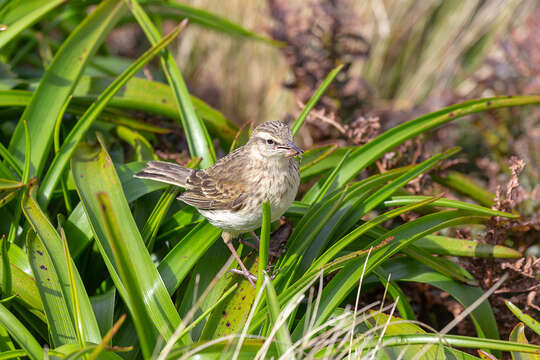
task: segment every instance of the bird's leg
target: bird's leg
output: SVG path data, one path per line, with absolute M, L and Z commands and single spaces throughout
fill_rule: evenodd
M 257 245 L 258 246 L 260 246 L 260 242 L 259 238 L 254 231 L 250 231 L 250 234 Z
M 282 252 L 280 248 L 280 245 L 282 244 L 278 244 L 277 249 L 273 244 L 271 240 L 270 243 L 269 254 L 275 257 L 279 257 L 280 256 Z M 258 237 L 254 231 L 251 231 L 250 234 L 256 243 L 257 245 L 257 250 L 260 246 L 260 241 Z
M 238 239 L 240 243 L 249 247 L 252 249 L 257 250 L 258 252 L 259 247 L 256 245 L 240 237 L 239 239 Z
M 256 287 L 254 282 L 251 278 L 255 276 L 249 272 L 240 258 L 233 245 L 231 241 L 232 240 L 232 236 L 231 234 L 227 232 L 223 232 L 222 237 L 225 243 L 240 266 L 241 269 L 244 276 L 250 283 L 255 290 Z

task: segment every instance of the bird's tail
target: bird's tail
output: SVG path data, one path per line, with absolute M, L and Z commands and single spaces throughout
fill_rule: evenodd
M 176 164 L 167 162 L 157 161 L 150 161 L 142 171 L 134 175 L 136 178 L 149 179 L 174 185 L 186 188 L 187 186 L 187 179 L 192 175 L 195 170 L 186 168 Z

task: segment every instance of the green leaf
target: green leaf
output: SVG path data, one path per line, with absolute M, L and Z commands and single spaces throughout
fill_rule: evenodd
M 23 195 L 22 206 L 25 215 L 35 232 L 29 235 L 27 239 L 27 245 L 28 255 L 44 307 L 54 345 L 58 346 L 72 342 L 76 339 L 75 325 L 77 316 L 74 312 L 72 305 L 74 301 L 71 285 L 71 279 L 69 274 L 68 261 L 72 263 L 75 285 L 81 316 L 84 320 L 85 330 L 84 330 L 86 342 L 99 343 L 101 340 L 101 335 L 87 294 L 82 281 L 71 260 L 66 258 L 61 238 L 45 215 L 39 207 L 35 199 L 36 187 L 32 187 Z
M 77 341 L 77 336 L 73 322 L 72 314 L 69 307 L 64 291 L 69 292 L 69 289 L 62 289 L 69 286 L 69 282 L 64 285 L 59 281 L 57 272 L 54 268 L 51 257 L 47 252 L 43 244 L 33 231 L 28 235 L 26 246 L 28 249 L 30 261 L 42 301 L 52 343 L 55 347 Z
M 457 210 L 436 213 L 424 216 L 402 225 L 385 234 L 384 238 L 379 238 L 369 246 L 374 246 L 388 242 L 386 245 L 372 251 L 368 259 L 359 258 L 346 265 L 330 282 L 324 289 L 320 304 L 315 327 L 326 321 L 332 313 L 348 294 L 351 291 L 356 287 L 361 277 L 367 275 L 376 267 L 380 265 L 406 245 L 424 236 L 439 230 L 455 225 L 476 223 L 481 221 L 485 221 L 485 218 L 477 217 L 473 216 L 469 213 L 462 211 Z M 367 264 L 364 271 L 364 260 Z
M 201 158 L 201 167 L 206 168 L 212 165 L 216 159 L 215 153 L 212 142 L 203 123 L 196 112 L 187 88 L 181 73 L 171 53 L 166 50 L 160 60 L 162 69 L 174 93 L 177 106 L 181 114 L 181 122 L 187 141 L 191 156 Z M 161 37 L 158 30 L 136 0 L 130 0 L 130 9 L 150 42 L 154 45 Z
M 449 293 L 456 300 L 465 307 L 469 306 L 483 294 L 482 290 L 478 287 L 471 286 L 455 281 L 444 275 L 432 270 L 420 263 L 409 258 L 395 258 L 385 263 L 382 267 L 387 273 L 391 273 L 394 280 L 397 281 L 420 282 L 429 284 Z M 495 318 L 488 302 L 482 302 L 470 315 L 479 337 L 488 337 L 494 339 L 498 338 L 497 324 Z M 369 278 L 364 280 L 366 285 L 373 283 L 377 279 Z
M 0 144 L 0 155 L 5 161 L 15 172 L 18 176 L 22 178 L 22 169 L 16 158 L 12 155 L 8 149 L 7 150 L 1 142 Z M 11 173 L 6 166 L 5 172 L 7 172 L 7 174 L 11 175 Z
M 448 335 L 441 336 L 438 334 L 415 334 L 413 335 L 406 335 L 386 336 L 381 339 L 380 346 L 385 347 L 393 346 L 412 345 L 439 344 L 464 348 L 476 349 L 481 348 L 506 351 L 520 351 L 530 353 L 539 352 L 540 346 L 526 344 L 522 344 L 515 342 L 475 337 L 471 337 L 455 335 Z M 361 346 L 365 349 L 374 348 L 379 343 L 379 339 L 372 339 L 364 343 L 360 342 L 357 346 Z
M 294 137 L 304 122 L 307 117 L 309 113 L 314 107 L 322 96 L 328 87 L 343 67 L 343 65 L 339 65 L 330 72 L 325 79 L 317 89 L 305 106 L 303 110 L 299 116 L 295 121 L 291 127 L 291 130 Z
M 334 186 L 337 188 L 347 183 L 362 171 L 366 167 L 371 164 L 378 158 L 395 147 L 408 139 L 458 118 L 467 115 L 479 112 L 500 108 L 536 104 L 540 104 L 540 95 L 534 95 L 530 96 L 512 96 L 488 98 L 478 100 L 474 100 L 450 106 L 435 112 L 424 115 L 418 118 L 404 123 L 385 132 L 353 152 L 339 173 Z
M 409 256 L 419 262 L 426 265 L 440 273 L 445 275 L 453 279 L 467 284 L 473 286 L 479 286 L 478 281 L 467 271 L 464 268 L 448 259 L 438 256 L 434 256 L 429 252 L 415 246 L 416 245 L 409 244 L 409 246 L 403 248 L 401 252 Z
M 224 302 L 221 307 L 215 309 L 206 323 L 202 333 L 200 339 L 209 340 L 218 338 L 224 336 L 240 333 L 244 327 L 253 305 L 257 298 L 257 294 L 262 295 L 262 292 L 256 293 L 250 283 L 242 276 L 237 280 L 233 277 L 228 278 L 228 284 L 226 288 L 230 287 L 234 283 L 238 283 L 238 286 L 231 297 Z M 257 260 L 252 263 L 244 262 L 249 271 L 253 273 L 257 271 L 258 265 Z M 253 260 L 253 258 L 248 258 L 248 261 Z M 227 358 L 227 353 L 224 357 Z
M 485 207 L 474 204 L 464 202 L 455 200 L 447 199 L 442 198 L 433 203 L 431 206 L 438 207 L 443 207 L 459 209 L 466 210 L 473 212 L 479 215 L 496 216 L 510 218 L 516 218 L 520 217 L 517 215 L 495 210 Z M 421 201 L 427 197 L 425 196 L 411 195 L 409 196 L 393 196 L 389 199 L 384 201 L 384 205 L 388 207 L 405 205 L 414 202 Z
M 100 114 L 101 119 L 124 125 L 135 129 L 161 133 L 169 131 L 144 123 L 135 123 L 127 116 L 129 111 L 136 110 L 164 116 L 181 122 L 181 115 L 177 109 L 173 93 L 170 87 L 165 84 L 140 78 L 131 78 L 128 82 L 109 102 L 105 111 Z M 234 139 L 237 127 L 220 112 L 213 108 L 197 97 L 191 96 L 192 101 L 198 114 L 202 117 L 211 135 L 218 138 L 228 147 Z M 68 107 L 68 112 L 77 115 L 82 115 L 86 110 L 110 84 L 114 80 L 110 78 L 92 77 L 83 76 L 74 91 L 73 98 Z M 24 90 L 0 90 L 0 107 L 24 107 L 28 105 L 32 96 L 32 92 Z
M 270 205 L 268 201 L 265 201 L 262 205 L 262 223 L 260 235 L 259 251 L 257 279 L 256 286 L 257 292 L 261 288 L 268 263 L 269 256 L 270 234 L 271 217 L 270 210 Z
M 14 191 L 7 191 L 0 193 L 0 208 L 4 206 L 16 198 L 19 193 L 18 189 Z M 11 223 L 14 224 L 14 223 L 15 222 Z
M 309 272 L 317 271 L 320 267 L 329 262 L 340 252 L 347 246 L 371 228 L 375 227 L 375 226 L 391 219 L 405 213 L 427 205 L 438 199 L 435 197 L 426 199 L 422 202 L 401 207 L 401 208 L 394 209 L 378 216 L 371 220 L 366 222 L 348 234 L 337 241 L 320 256 L 313 263 L 308 271 Z
M 113 326 L 115 304 L 116 294 L 116 290 L 113 288 L 100 295 L 95 295 L 90 298 L 91 304 L 99 326 L 99 328 L 102 334 L 106 334 Z M 105 339 L 105 335 L 103 338 Z
M 415 246 L 426 250 L 431 253 L 440 255 L 459 256 L 490 258 L 518 258 L 523 257 L 521 253 L 513 249 L 499 245 L 492 245 L 469 240 L 466 240 L 443 236 L 435 235 L 430 235 L 415 242 Z
M 372 329 L 378 327 L 379 329 L 376 334 L 377 338 L 399 335 L 427 334 L 426 332 L 419 326 L 411 322 L 406 322 L 398 318 L 381 312 L 369 311 L 370 318 L 365 321 L 368 327 Z M 401 355 L 404 359 L 412 359 L 422 350 L 422 346 L 418 345 L 411 345 L 403 344 L 403 346 L 395 347 L 383 347 L 380 351 L 385 353 L 389 359 L 397 358 Z M 442 345 L 431 348 L 423 354 L 421 358 L 424 360 L 430 359 L 434 360 L 441 359 L 454 359 L 451 357 L 446 357 L 444 353 L 444 346 Z M 384 328 L 384 337 L 382 333 Z
M 250 136 L 253 129 L 253 123 L 251 120 L 250 122 L 246 122 L 238 131 L 235 136 L 233 141 L 230 147 L 229 152 L 231 152 L 236 149 L 246 144 L 249 139 Z
M 135 325 L 144 357 L 148 358 L 157 344 L 157 335 L 151 319 L 152 315 L 145 304 L 145 297 L 138 284 L 137 271 L 137 266 L 133 261 L 130 253 L 126 245 L 127 241 L 122 232 L 122 230 L 109 196 L 104 192 L 97 192 L 96 197 L 99 205 L 103 223 L 103 229 L 106 233 L 113 257 L 119 277 L 125 289 L 124 300 L 130 309 L 132 319 Z
M 93 232 L 88 219 L 84 211 L 82 203 L 79 203 L 72 212 L 65 223 L 65 229 L 73 258 L 77 258 L 90 242 L 93 236 Z M 138 162 L 120 165 L 117 169 L 127 201 L 130 203 L 144 195 L 154 191 L 166 189 L 168 185 L 162 183 L 134 178 L 133 175 L 140 171 L 144 167 L 144 163 Z
M 109 108 L 144 111 L 174 119 L 180 122 L 181 114 L 178 110 L 176 103 L 175 96 L 170 86 L 161 82 L 151 81 L 141 78 L 133 77 L 128 82 L 109 103 Z M 230 144 L 234 137 L 238 127 L 220 112 L 209 105 L 197 97 L 191 96 L 192 101 L 198 114 L 205 120 L 205 124 L 212 135 L 217 137 Z M 74 102 L 87 105 L 94 101 L 105 89 L 109 84 L 111 80 L 108 78 L 92 77 L 83 77 L 75 91 L 75 95 Z M 2 104 L 2 97 L 0 97 L 0 104 Z
M 473 180 L 466 176 L 454 171 L 450 171 L 444 178 L 437 176 L 433 176 L 433 180 L 449 188 L 467 196 L 485 206 L 490 207 L 493 205 L 495 195 L 473 182 Z
M 10 334 L 13 338 L 25 351 L 27 356 L 34 360 L 41 360 L 45 357 L 43 350 L 37 341 L 18 319 L 0 302 L 0 323 Z
M 505 302 L 506 305 L 515 316 L 537 334 L 540 335 L 540 323 L 536 320 L 530 316 L 524 313 L 515 305 L 511 302 L 507 300 Z
M 438 154 L 415 166 L 387 184 L 382 186 L 371 195 L 361 198 L 347 210 L 342 209 L 338 212 L 338 216 L 325 225 L 325 230 L 320 233 L 310 246 L 307 254 L 302 260 L 302 266 L 297 269 L 297 273 L 301 273 L 308 269 L 325 244 L 335 232 L 339 231 L 342 233 L 346 231 L 350 228 L 366 214 L 377 206 L 390 195 L 416 177 L 434 167 L 440 161 L 451 156 L 456 153 L 459 149 L 451 149 L 442 154 Z
M 272 45 L 278 45 L 282 43 L 273 40 L 261 35 L 256 34 L 251 31 L 246 29 L 239 25 L 228 20 L 201 9 L 189 6 L 184 4 L 173 2 L 164 3 L 160 1 L 150 0 L 143 2 L 148 4 L 151 13 L 167 19 L 173 19 L 179 21 L 185 18 L 189 19 L 189 21 L 228 35 L 248 38 L 265 42 Z
M 313 192 L 313 196 L 309 197 L 307 195 L 302 198 L 302 202 L 309 204 L 317 203 L 322 200 L 322 199 L 327 193 L 334 182 L 341 167 L 348 157 L 352 151 L 350 148 L 344 155 L 331 173 L 327 176 L 317 192 Z
M 286 319 L 281 319 L 282 312 L 279 305 L 279 301 L 275 290 L 271 283 L 270 278 L 266 275 L 264 275 L 266 280 L 264 283 L 267 303 L 270 317 L 269 328 L 272 329 L 276 328 L 276 338 L 277 352 L 278 356 L 283 356 L 292 345 L 291 336 L 285 322 Z
M 123 3 L 116 0 L 106 0 L 101 3 L 71 34 L 56 53 L 53 61 L 42 78 L 39 85 L 21 118 L 28 122 L 32 144 L 32 152 L 30 177 L 40 175 L 52 144 L 54 127 L 58 113 L 73 90 L 89 59 L 100 45 L 105 36 L 123 14 L 125 7 Z M 11 139 L 9 149 L 16 158 L 22 162 L 24 158 L 25 145 L 23 123 L 19 122 L 15 132 Z
M 509 341 L 515 342 L 528 345 L 529 344 L 525 334 L 524 328 L 525 328 L 523 323 L 518 323 L 513 329 L 509 337 Z M 539 356 L 540 351 L 535 354 L 529 353 L 524 353 L 516 351 L 512 351 L 511 354 L 513 360 L 540 360 L 540 354 Z
M 182 239 L 165 257 L 158 266 L 158 270 L 169 293 L 171 294 L 177 289 L 179 285 L 203 256 L 211 245 L 220 237 L 222 231 L 205 221 L 199 224 Z
M 12 294 L 12 281 L 11 266 L 9 256 L 9 252 L 10 244 L 4 235 L 0 238 L 0 242 L 1 260 L 2 262 L 1 267 L 2 271 L 1 276 L 1 286 L 0 295 L 2 299 L 9 298 Z
M 64 141 L 59 151 L 57 152 L 40 188 L 39 198 L 41 202 L 46 204 L 50 201 L 52 193 L 61 177 L 63 172 L 77 145 L 82 139 L 84 135 L 94 121 L 106 105 L 130 78 L 145 64 L 149 61 L 169 44 L 178 35 L 183 27 L 179 26 L 169 34 L 147 51 L 121 74 L 98 98 L 76 124 Z
M 135 154 L 134 156 L 136 161 L 145 161 L 158 160 L 150 143 L 147 139 L 138 132 L 130 129 L 124 126 L 118 126 L 116 129 L 116 133 L 119 139 L 126 141 L 134 150 Z
M 307 181 L 320 174 L 334 168 L 336 163 L 338 163 L 346 152 L 350 149 L 355 149 L 355 147 L 345 147 L 341 148 L 329 147 L 322 147 L 310 151 L 306 151 L 302 156 L 300 171 L 301 171 L 301 178 L 302 182 Z
M 404 173 L 409 168 L 401 168 L 373 176 L 351 185 L 349 189 L 335 191 L 327 196 L 319 203 L 312 205 L 296 225 L 287 243 L 288 251 L 278 259 L 277 266 L 280 270 L 273 283 L 280 292 L 284 286 L 291 281 L 294 273 L 301 274 L 307 270 L 324 245 L 328 241 L 342 219 L 359 214 L 356 208 L 369 194 L 375 188 Z M 294 265 L 301 261 L 301 267 Z
M 12 282 L 12 294 L 16 295 L 18 300 L 22 305 L 41 319 L 45 320 L 43 313 L 43 306 L 37 286 L 27 257 L 23 250 L 19 248 L 16 244 L 10 244 L 8 253 L 10 261 L 9 265 L 10 267 Z M 3 265 L 0 269 L 3 277 L 4 266 Z M 6 290 L 2 289 L 3 293 Z
M 417 320 L 411 305 L 408 300 L 405 294 L 395 281 L 392 280 L 388 281 L 392 277 L 385 271 L 380 267 L 373 270 L 374 275 L 377 277 L 383 286 L 387 287 L 388 292 L 397 303 L 396 308 L 404 319 L 409 320 Z
M 76 186 L 87 216 L 90 221 L 100 251 L 118 291 L 124 300 L 135 295 L 143 300 L 154 326 L 165 339 L 169 338 L 180 323 L 180 319 L 159 274 L 148 252 L 134 220 L 124 194 L 120 180 L 109 156 L 103 146 L 93 147 L 82 143 L 77 149 L 72 160 L 72 171 Z M 106 194 L 110 201 L 110 207 L 107 214 L 114 214 L 114 219 L 122 219 L 117 224 L 128 249 L 131 262 L 137 266 L 122 270 L 134 272 L 130 276 L 136 279 L 137 291 L 129 294 L 119 275 L 119 265 L 113 252 L 113 246 L 111 242 L 118 240 L 112 238 L 105 220 L 101 214 L 102 211 L 97 199 L 97 194 Z M 126 301 L 132 315 L 135 311 L 130 302 Z
M 2 25 L 8 26 L 6 30 L 0 32 L 0 50 L 8 43 L 19 35 L 25 30 L 29 28 L 41 18 L 49 12 L 64 2 L 64 0 L 25 0 L 23 1 L 12 1 L 9 7 L 1 12 L 0 16 Z

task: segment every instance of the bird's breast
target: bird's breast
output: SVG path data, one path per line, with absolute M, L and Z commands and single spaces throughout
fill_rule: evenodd
M 250 180 L 250 186 L 247 186 L 247 196 L 243 205 L 239 210 L 199 210 L 212 224 L 227 231 L 236 231 L 243 232 L 253 230 L 261 226 L 262 220 L 262 203 L 269 200 L 271 211 L 271 220 L 274 221 L 284 214 L 296 197 L 297 192 L 300 181 L 300 177 L 297 163 L 293 158 L 284 166 L 268 166 L 252 173 Z

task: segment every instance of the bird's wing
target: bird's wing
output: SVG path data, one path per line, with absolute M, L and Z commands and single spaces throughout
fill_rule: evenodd
M 246 190 L 248 181 L 247 177 L 243 176 L 246 165 L 245 162 L 246 158 L 241 155 L 243 151 L 239 150 L 232 153 L 221 159 L 209 169 L 195 171 L 187 180 L 187 191 L 181 194 L 178 199 L 199 209 L 206 210 L 239 210 L 243 205 L 245 199 L 249 196 Z

